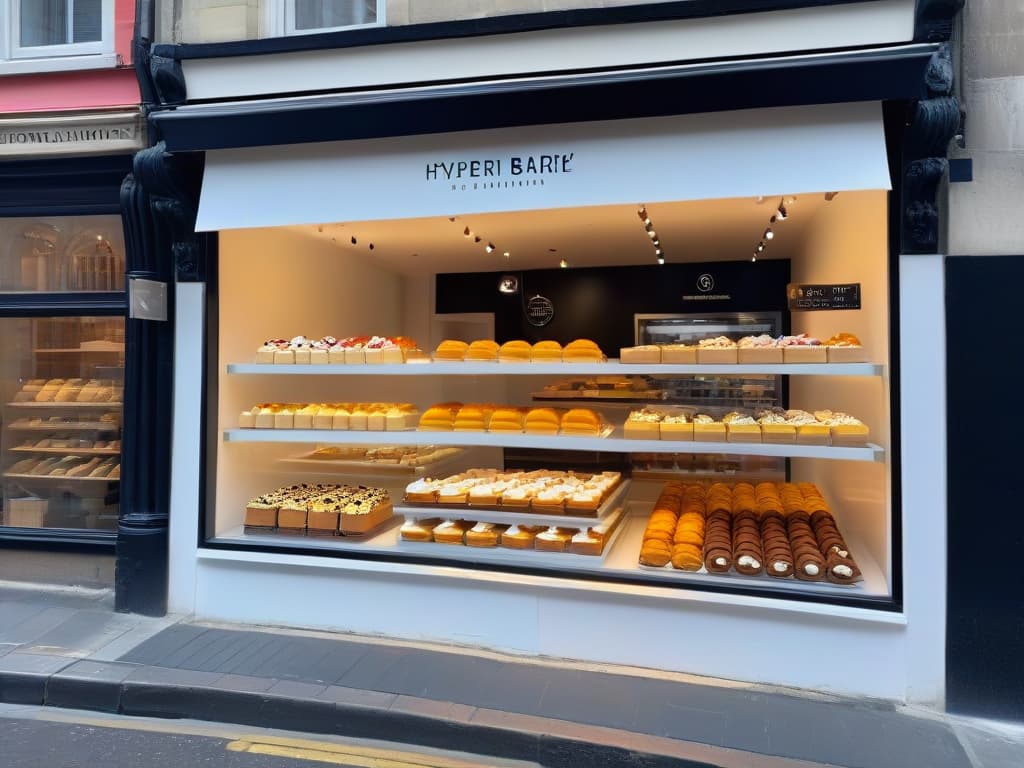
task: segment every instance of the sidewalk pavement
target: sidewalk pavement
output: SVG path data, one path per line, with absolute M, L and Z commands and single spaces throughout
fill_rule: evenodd
M 113 595 L 104 591 L 23 588 L 0 583 L 0 702 L 88 709 L 129 715 L 195 719 L 400 742 L 533 762 L 554 768 L 582 766 L 692 766 L 796 768 L 824 765 L 858 768 L 1010 768 L 1024 765 L 1024 725 L 960 718 L 874 701 L 857 700 L 645 670 L 510 656 L 475 649 L 407 643 L 347 635 L 244 626 L 211 625 L 169 617 L 160 619 L 113 613 Z

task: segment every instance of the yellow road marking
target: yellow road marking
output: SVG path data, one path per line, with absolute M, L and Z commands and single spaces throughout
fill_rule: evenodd
M 242 752 L 280 757 L 311 762 L 318 762 L 355 768 L 437 768 L 437 762 L 410 762 L 403 760 L 357 754 L 351 751 L 314 749 L 259 742 L 236 741 L 228 744 L 227 749 L 231 751 Z M 395 752 L 396 756 L 406 754 Z
M 225 725 L 194 723 L 164 720 L 150 721 L 127 718 L 123 716 L 83 715 L 69 711 L 42 709 L 33 719 L 114 729 L 173 734 L 184 734 L 212 738 L 221 738 L 228 741 L 226 748 L 230 751 L 241 751 L 363 768 L 487 768 L 487 763 L 465 761 L 438 755 L 431 755 L 297 738 L 244 733 Z

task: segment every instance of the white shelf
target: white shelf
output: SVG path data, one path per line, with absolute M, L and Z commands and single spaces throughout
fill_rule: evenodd
M 266 443 L 270 442 L 291 443 L 382 444 L 408 445 L 423 444 L 454 446 L 477 446 L 610 452 L 619 453 L 705 453 L 827 459 L 878 462 L 884 461 L 884 449 L 874 444 L 863 447 L 846 447 L 787 444 L 643 440 L 621 438 L 621 429 L 616 429 L 609 438 L 579 436 L 541 435 L 518 433 L 387 431 L 232 429 L 224 432 L 224 442 Z
M 12 452 L 69 455 L 96 456 L 119 456 L 122 452 L 118 449 L 73 448 L 45 447 L 40 448 L 30 447 L 13 447 L 9 449 Z
M 285 365 L 246 363 L 232 363 L 227 365 L 227 373 L 238 375 L 373 375 L 381 376 L 410 375 L 611 375 L 774 375 L 863 376 L 881 376 L 885 370 L 883 365 L 871 363 L 838 363 L 689 365 L 667 364 L 623 364 L 614 359 L 605 363 L 499 363 L 477 362 L 432 362 L 428 363 L 347 365 L 343 364 L 299 365 Z
M 317 537 L 245 532 L 241 525 L 220 532 L 215 539 L 218 543 L 265 546 L 293 546 L 308 550 L 310 554 L 326 551 L 347 551 L 358 557 L 359 553 L 432 556 L 445 560 L 519 567 L 534 565 L 559 570 L 564 578 L 580 573 L 617 577 L 646 582 L 651 586 L 687 586 L 708 585 L 756 588 L 779 594 L 808 594 L 842 596 L 886 596 L 888 589 L 882 569 L 856 541 L 849 542 L 865 580 L 852 585 L 837 585 L 826 582 L 804 582 L 792 578 L 778 579 L 767 576 L 751 577 L 734 574 L 714 574 L 638 567 L 638 556 L 651 505 L 630 503 L 601 557 L 497 548 L 479 548 L 431 543 L 402 542 L 399 537 L 400 517 L 366 537 Z M 813 603 L 793 603 L 793 609 L 803 612 L 832 614 L 835 607 Z M 327 559 L 310 565 L 354 567 L 354 562 Z M 226 552 L 218 559 L 245 560 L 249 553 Z M 748 599 L 730 593 L 725 600 L 731 604 L 744 604 Z M 479 571 L 455 571 L 460 579 L 477 576 Z M 386 566 L 390 573 L 402 566 L 390 561 Z M 477 514 L 466 514 L 467 519 L 477 521 L 481 519 Z M 887 621 L 901 623 L 886 616 Z
M 449 507 L 438 505 L 406 506 L 395 506 L 395 515 L 416 519 L 440 518 L 445 519 L 465 519 L 481 522 L 504 524 L 558 526 L 572 528 L 588 528 L 607 520 L 617 507 L 621 506 L 630 482 L 626 479 L 614 491 L 593 516 L 575 516 L 568 514 L 544 514 L 525 511 L 501 511 L 475 508 L 471 506 Z
M 121 408 L 123 404 L 120 402 L 79 402 L 75 401 L 67 402 L 59 402 L 55 401 L 43 402 L 28 401 L 24 402 L 10 402 L 5 405 L 9 408 L 14 408 L 67 409 L 90 408 L 101 408 L 116 409 Z

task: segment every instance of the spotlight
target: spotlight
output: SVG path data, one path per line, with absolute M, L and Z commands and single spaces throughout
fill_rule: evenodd
M 479 236 L 475 236 L 474 238 L 474 242 L 477 243 L 482 242 L 482 238 Z
M 657 239 L 657 235 L 655 231 L 651 230 L 649 230 L 647 234 L 652 240 L 656 240 Z
M 780 202 L 777 212 L 777 220 L 783 221 L 787 219 L 788 215 L 784 202 Z
M 752 256 L 751 261 L 756 263 L 757 259 L 756 253 Z
M 664 257 L 662 256 L 658 256 L 657 259 L 657 263 L 660 265 L 664 265 L 665 261 Z
M 503 256 L 507 259 L 511 258 L 510 257 L 510 252 L 506 251 L 503 254 Z
M 470 227 L 466 226 L 463 232 L 463 233 L 465 237 L 469 237 L 471 236 L 471 232 Z
M 659 258 L 663 257 L 663 253 L 662 249 L 658 248 L 657 248 L 655 252 L 657 257 L 659 257 Z
M 568 267 L 568 263 L 564 258 L 562 259 L 561 259 L 559 263 L 559 267 L 564 269 Z
M 495 247 L 492 243 L 488 243 L 486 247 L 485 248 L 486 253 L 490 253 L 494 251 Z
M 771 240 L 774 238 L 774 234 L 772 228 L 767 228 L 763 236 L 765 240 Z
M 765 249 L 765 243 L 761 241 L 756 248 L 756 253 L 763 253 Z
M 638 215 L 641 220 L 645 222 L 648 218 L 648 216 L 645 205 L 641 207 L 638 211 Z
M 498 288 L 499 292 L 505 294 L 513 294 L 517 293 L 519 289 L 518 278 L 513 275 L 505 275 L 500 279 Z

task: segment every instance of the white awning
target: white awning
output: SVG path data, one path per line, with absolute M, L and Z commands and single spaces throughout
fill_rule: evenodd
M 782 195 L 845 190 L 890 189 L 890 182 L 880 103 L 858 103 L 736 111 L 667 117 L 538 126 L 379 139 L 208 151 L 197 223 L 198 231 L 575 207 L 612 204 Z

